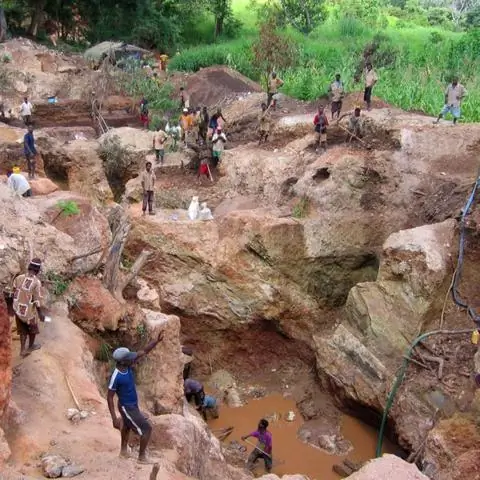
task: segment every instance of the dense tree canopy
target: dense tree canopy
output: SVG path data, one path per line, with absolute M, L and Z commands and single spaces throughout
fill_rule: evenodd
M 172 52 L 179 46 L 213 42 L 221 37 L 237 35 L 241 26 L 240 19 L 234 17 L 231 0 L 12 0 L 3 0 L 2 4 L 10 30 L 14 33 L 24 33 L 41 38 L 55 33 L 61 39 L 74 42 L 85 41 L 94 42 L 113 39 L 135 42 L 145 47 Z M 422 26 L 438 26 L 449 29 L 475 28 L 479 25 L 480 0 L 250 0 L 252 10 L 256 8 L 261 19 L 273 16 L 280 27 L 289 26 L 305 34 L 309 34 L 330 16 L 354 18 L 371 27 L 381 27 L 387 20 L 387 15 Z

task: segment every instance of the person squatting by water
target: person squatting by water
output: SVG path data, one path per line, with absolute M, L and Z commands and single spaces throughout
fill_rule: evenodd
M 37 317 L 43 322 L 45 321 L 45 315 L 42 306 L 43 299 L 41 290 L 42 286 L 38 276 L 41 269 L 41 259 L 35 258 L 30 261 L 26 273 L 17 276 L 13 282 L 13 311 L 15 316 L 17 332 L 20 338 L 20 354 L 23 358 L 32 352 L 41 348 L 40 344 L 35 344 L 35 340 L 36 336 L 39 332 Z M 27 349 L 26 344 L 27 336 L 29 341 Z
M 194 398 L 195 404 L 197 409 L 201 409 L 205 396 L 204 388 L 202 383 L 196 380 L 190 378 L 184 379 L 184 393 L 188 403 Z
M 271 473 L 273 461 L 272 456 L 272 434 L 267 430 L 269 423 L 266 419 L 261 419 L 256 430 L 249 434 L 241 437 L 243 441 L 251 437 L 256 438 L 258 441 L 256 446 L 249 456 L 247 462 L 247 470 L 253 470 L 256 462 L 260 459 L 264 459 L 265 468 L 268 473 Z
M 140 436 L 140 447 L 139 451 L 138 462 L 146 464 L 153 462 L 147 458 L 146 451 L 151 435 L 152 427 L 148 420 L 140 410 L 138 404 L 138 398 L 133 371 L 132 367 L 140 360 L 156 347 L 163 339 L 164 334 L 162 330 L 157 338 L 148 344 L 144 350 L 137 352 L 131 352 L 128 348 L 122 347 L 116 349 L 113 353 L 113 358 L 116 362 L 116 366 L 111 376 L 108 386 L 108 390 L 107 401 L 114 428 L 120 430 L 121 434 L 121 445 L 120 456 L 125 458 L 129 457 L 128 446 L 129 437 L 131 430 Z M 117 416 L 114 400 L 116 394 L 118 401 L 118 409 L 120 417 Z
M 145 171 L 142 173 L 141 182 L 143 193 L 142 215 L 146 215 L 147 205 L 148 205 L 149 214 L 154 216 L 153 202 L 154 204 L 154 192 L 156 177 L 153 169 L 152 168 L 152 162 L 146 162 Z

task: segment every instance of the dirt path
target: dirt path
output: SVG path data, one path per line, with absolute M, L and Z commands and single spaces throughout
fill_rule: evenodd
M 42 343 L 42 348 L 21 361 L 18 355 L 18 342 L 14 340 L 14 375 L 12 399 L 22 412 L 19 416 L 20 425 L 12 435 L 12 463 L 26 475 L 36 476 L 40 473 L 37 465 L 40 454 L 45 452 L 58 454 L 86 468 L 86 473 L 81 477 L 91 480 L 119 479 L 124 480 L 148 478 L 151 467 L 138 465 L 134 459 L 127 460 L 118 458 L 119 442 L 119 433 L 112 427 L 105 399 L 101 397 L 92 375 L 94 368 L 92 361 L 92 356 L 85 343 L 85 336 L 68 318 L 64 305 L 55 304 L 52 313 L 53 322 L 42 326 L 38 341 Z M 66 383 L 66 375 L 82 408 L 89 412 L 89 417 L 74 425 L 66 418 L 67 408 L 76 408 Z

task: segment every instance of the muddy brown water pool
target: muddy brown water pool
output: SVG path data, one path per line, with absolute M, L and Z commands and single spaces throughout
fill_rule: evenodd
M 377 431 L 354 418 L 346 415 L 341 416 L 340 434 L 352 444 L 353 448 L 348 454 L 341 456 L 331 455 L 320 449 L 301 441 L 297 436 L 297 432 L 304 422 L 294 400 L 278 394 L 252 400 L 242 407 L 232 408 L 221 406 L 219 410 L 220 415 L 218 419 L 212 419 L 208 421 L 211 431 L 229 427 L 235 428 L 225 441 L 225 445 L 234 440 L 247 447 L 247 452 L 250 453 L 253 447 L 241 441 L 241 437 L 255 430 L 260 418 L 271 418 L 274 413 L 276 418 L 270 421 L 269 429 L 273 438 L 273 451 L 274 467 L 272 472 L 280 476 L 287 474 L 302 474 L 307 476 L 312 480 L 337 480 L 341 477 L 332 471 L 333 465 L 340 463 L 347 458 L 355 462 L 363 462 L 374 457 L 377 438 Z M 384 453 L 395 453 L 397 450 L 393 444 L 384 441 Z M 258 460 L 255 473 L 260 475 L 264 473 L 263 461 Z M 294 411 L 295 417 L 293 421 L 286 421 L 288 411 Z M 252 437 L 249 441 L 256 442 Z

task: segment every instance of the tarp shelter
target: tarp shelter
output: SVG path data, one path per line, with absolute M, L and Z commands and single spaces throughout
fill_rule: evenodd
M 105 58 L 109 58 L 113 64 L 124 58 L 133 57 L 141 59 L 152 54 L 151 52 L 134 45 L 127 44 L 122 42 L 118 42 L 104 41 L 88 49 L 84 53 L 84 57 L 89 61 L 97 65 L 101 63 Z

